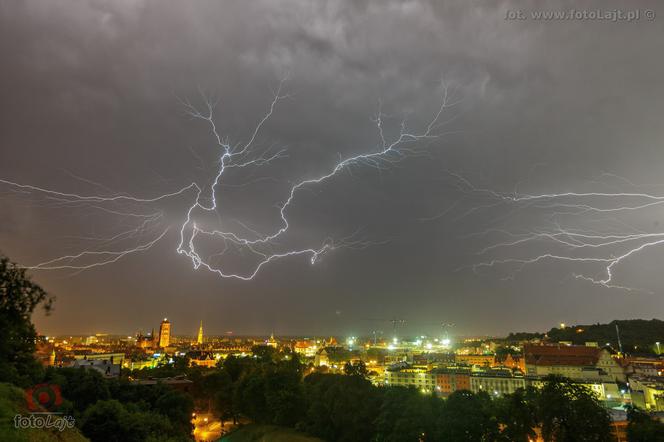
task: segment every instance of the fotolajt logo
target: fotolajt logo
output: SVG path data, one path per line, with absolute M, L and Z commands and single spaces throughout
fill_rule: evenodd
M 26 401 L 28 410 L 33 412 L 46 411 L 54 411 L 62 404 L 62 400 L 60 388 L 58 385 L 43 383 L 34 386 L 26 390 Z
M 42 383 L 25 390 L 26 405 L 30 413 L 27 415 L 18 414 L 14 416 L 14 424 L 16 429 L 28 429 L 32 428 L 47 429 L 55 429 L 63 431 L 74 427 L 75 421 L 72 416 L 63 416 L 61 412 L 57 411 L 60 406 L 63 402 L 59 385 Z

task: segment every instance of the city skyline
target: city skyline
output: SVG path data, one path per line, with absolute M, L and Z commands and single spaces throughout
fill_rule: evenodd
M 283 333 L 267 328 L 259 329 L 252 333 L 244 333 L 231 330 L 225 330 L 220 326 L 213 323 L 211 327 L 202 327 L 202 320 L 197 324 L 195 329 L 188 324 L 182 324 L 176 323 L 165 317 L 162 321 L 157 321 L 155 326 L 148 323 L 129 329 L 112 332 L 102 329 L 92 329 L 76 333 L 58 333 L 43 329 L 37 329 L 39 336 L 58 337 L 65 337 L 110 336 L 119 338 L 140 336 L 149 337 L 156 341 L 160 341 L 160 323 L 167 321 L 170 325 L 169 336 L 174 337 L 194 338 L 200 344 L 199 339 L 218 338 L 230 339 L 241 338 L 269 337 L 274 336 L 285 339 L 292 338 L 327 338 L 332 336 L 344 339 L 356 338 L 388 342 L 395 338 L 412 341 L 422 338 L 433 339 L 449 339 L 453 341 L 468 339 L 499 339 L 506 338 L 509 333 L 539 333 L 544 334 L 554 328 L 561 329 L 592 325 L 587 321 L 579 323 L 558 323 L 532 330 L 513 329 L 503 334 L 463 333 L 455 333 L 455 324 L 442 324 L 435 326 L 431 324 L 421 325 L 415 323 L 408 325 L 404 322 L 396 331 L 388 320 L 379 322 L 386 323 L 387 327 L 374 327 L 370 330 L 359 327 L 352 327 L 347 331 L 339 333 L 312 330 L 304 333 Z M 639 318 L 644 321 L 659 320 L 656 318 Z M 621 321 L 629 321 L 629 319 L 617 319 L 608 322 Z M 618 345 L 617 338 L 613 337 L 614 345 Z
M 501 335 L 511 331 L 545 331 L 561 322 L 573 324 L 662 316 L 664 282 L 657 267 L 664 252 L 660 203 L 664 198 L 660 117 L 664 100 L 664 61 L 657 56 L 662 21 L 643 19 L 637 23 L 585 20 L 539 22 L 509 19 L 508 11 L 525 10 L 518 2 L 473 6 L 422 1 L 389 5 L 332 3 L 327 9 L 260 2 L 150 7 L 150 3 L 76 4 L 63 0 L 54 3 L 24 2 L 3 7 L 0 46 L 7 64 L 0 82 L 3 107 L 0 133 L 0 252 L 31 269 L 32 278 L 57 298 L 52 315 L 34 314 L 36 327 L 50 334 L 121 333 L 139 329 L 165 316 L 196 331 L 201 320 L 210 333 L 305 335 L 358 335 L 379 328 L 389 333 L 391 319 L 403 319 L 411 333 L 433 332 L 439 323 L 455 323 L 455 334 Z M 239 153 L 248 144 L 256 156 L 223 163 L 225 142 Z M 406 132 L 409 141 L 395 153 L 385 149 Z M 65 270 L 44 270 L 52 263 L 77 264 Z M 91 268 L 79 268 L 79 258 L 83 254 Z M 215 102 L 214 120 L 204 110 Z M 204 239 L 214 229 L 217 243 Z M 247 172 L 246 162 L 262 165 Z

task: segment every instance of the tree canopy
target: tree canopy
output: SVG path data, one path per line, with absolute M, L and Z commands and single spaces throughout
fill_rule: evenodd
M 25 387 L 34 383 L 39 374 L 40 367 L 34 357 L 36 337 L 36 332 L 31 320 L 31 315 L 40 303 L 46 311 L 50 312 L 54 298 L 38 285 L 31 280 L 25 269 L 12 262 L 6 257 L 0 255 L 0 327 L 3 331 L 3 336 L 0 340 L 0 381 L 8 382 Z

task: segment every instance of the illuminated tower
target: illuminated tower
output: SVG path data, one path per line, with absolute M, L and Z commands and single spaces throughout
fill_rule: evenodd
M 171 326 L 169 321 L 165 318 L 161 323 L 159 333 L 159 347 L 162 348 L 168 347 L 170 342 L 170 330 Z
M 266 342 L 266 345 L 275 348 L 277 348 L 278 344 L 275 338 L 273 332 L 270 337 Z
M 49 358 L 49 365 L 51 366 L 55 366 L 56 355 L 55 351 L 55 347 L 54 347 L 51 354 Z
M 197 338 L 197 344 L 202 346 L 204 338 L 203 331 L 203 327 L 202 320 L 201 320 Z

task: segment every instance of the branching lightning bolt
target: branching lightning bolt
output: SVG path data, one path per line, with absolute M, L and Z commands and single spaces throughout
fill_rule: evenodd
M 460 175 L 452 174 L 461 188 L 468 192 L 488 198 L 489 202 L 475 209 L 491 209 L 501 206 L 508 206 L 511 213 L 522 214 L 526 211 L 543 213 L 546 221 L 540 228 L 517 232 L 489 228 L 472 236 L 505 238 L 485 247 L 477 253 L 481 256 L 495 256 L 491 259 L 472 265 L 473 270 L 503 266 L 515 268 L 517 273 L 527 266 L 548 261 L 556 261 L 592 267 L 599 266 L 597 273 L 583 269 L 573 273 L 575 278 L 600 286 L 630 291 L 648 291 L 616 282 L 616 269 L 633 257 L 644 251 L 664 244 L 664 231 L 646 231 L 635 228 L 624 217 L 646 215 L 650 209 L 656 209 L 664 205 L 664 196 L 641 191 L 625 192 L 571 192 L 532 194 L 515 193 L 509 194 L 478 187 Z M 633 183 L 621 178 L 622 182 L 636 187 Z M 534 255 L 531 250 L 542 250 Z M 504 253 L 511 253 L 507 258 Z
M 291 185 L 283 202 L 277 205 L 278 223 L 270 233 L 260 233 L 239 222 L 244 229 L 243 233 L 224 228 L 219 217 L 220 226 L 209 228 L 196 217 L 207 214 L 219 215 L 222 210 L 218 193 L 224 179 L 229 170 L 246 169 L 267 166 L 286 156 L 286 149 L 260 148 L 257 142 L 265 125 L 273 115 L 281 101 L 289 96 L 283 92 L 285 78 L 280 83 L 265 113 L 256 125 L 246 141 L 232 144 L 228 138 L 221 135 L 213 113 L 218 103 L 203 94 L 204 106 L 200 109 L 187 100 L 181 100 L 187 115 L 206 124 L 214 140 L 218 154 L 216 162 L 218 166 L 212 181 L 208 186 L 193 182 L 175 191 L 148 198 L 125 195 L 100 196 L 61 192 L 37 186 L 0 179 L 0 183 L 14 192 L 39 195 L 50 208 L 84 208 L 95 210 L 136 222 L 131 228 L 107 237 L 80 237 L 97 243 L 96 247 L 57 257 L 26 267 L 36 270 L 53 270 L 68 269 L 81 271 L 113 263 L 131 254 L 147 251 L 165 238 L 171 229 L 177 229 L 179 239 L 176 248 L 177 253 L 188 257 L 195 269 L 203 268 L 224 278 L 251 280 L 269 263 L 286 257 L 306 256 L 312 265 L 325 253 L 340 248 L 365 248 L 377 242 L 358 239 L 359 231 L 340 239 L 327 238 L 320 243 L 306 247 L 284 248 L 282 239 L 292 227 L 287 214 L 296 201 L 298 193 L 304 189 L 319 186 L 355 166 L 381 168 L 418 152 L 418 144 L 438 138 L 443 134 L 439 129 L 447 122 L 441 121 L 445 110 L 455 104 L 450 99 L 447 86 L 443 82 L 440 105 L 421 131 L 415 132 L 408 129 L 405 120 L 401 121 L 398 134 L 390 141 L 384 132 L 385 117 L 380 106 L 374 119 L 379 139 L 378 148 L 341 159 L 322 175 L 303 179 Z M 180 227 L 167 225 L 160 203 L 176 198 L 194 198 L 186 207 Z M 254 260 L 249 267 L 241 272 L 227 269 L 212 262 L 232 250 Z M 221 250 L 205 256 L 199 246 L 204 239 L 222 243 Z M 109 247 L 118 241 L 134 240 L 133 246 L 117 248 Z

